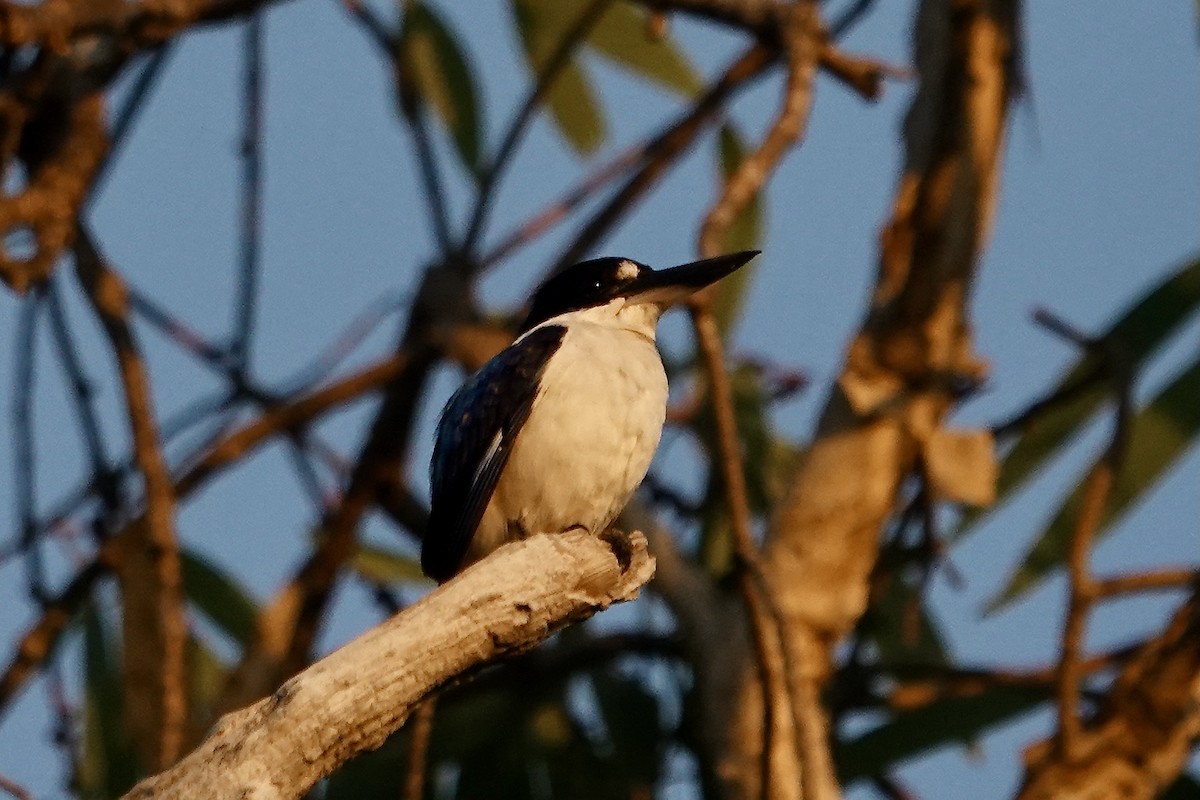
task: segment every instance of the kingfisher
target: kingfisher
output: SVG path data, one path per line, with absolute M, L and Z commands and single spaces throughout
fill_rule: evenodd
M 661 436 L 668 393 L 667 377 L 656 344 L 656 326 L 663 311 L 749 262 L 760 251 L 745 251 L 658 270 L 628 258 L 608 257 L 581 262 L 549 278 L 535 291 L 517 339 L 482 367 L 447 402 L 438 424 L 431 466 L 431 511 L 420 557 L 423 571 L 441 583 L 503 544 L 535 534 L 581 529 L 601 536 L 625 506 L 645 476 Z

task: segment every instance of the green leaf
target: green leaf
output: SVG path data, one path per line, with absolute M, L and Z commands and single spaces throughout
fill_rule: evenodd
M 606 134 L 604 117 L 588 77 L 579 65 L 573 54 L 556 78 L 547 95 L 546 101 L 557 126 L 570 145 L 581 155 L 591 154 L 603 143 Z M 567 3 L 562 3 L 557 0 L 514 0 L 515 19 L 525 54 L 534 73 L 538 74 L 544 69 L 579 14 Z
M 594 48 L 617 63 L 652 81 L 689 99 L 698 94 L 702 84 L 690 62 L 669 38 L 654 38 L 648 34 L 648 13 L 642 8 L 627 2 L 613 2 L 597 23 L 587 41 Z M 563 5 L 576 7 L 579 14 L 586 6 L 584 0 L 559 0 Z
M 467 170 L 475 177 L 480 175 L 481 109 L 472 69 L 458 42 L 458 38 L 430 6 L 417 0 L 406 2 L 403 26 L 398 43 L 405 66 L 421 99 L 432 108 L 451 134 L 458 154 Z
M 898 766 L 902 762 L 939 747 L 976 739 L 987 730 L 1030 711 L 1050 698 L 1050 691 L 1010 687 L 992 687 L 976 695 L 941 699 L 915 710 L 895 712 L 890 720 L 860 736 L 842 744 L 834 750 L 840 779 L 847 785 L 852 781 L 884 773 Z
M 578 65 L 572 63 L 564 67 L 548 96 L 548 103 L 554 118 L 560 130 L 579 155 L 588 155 L 596 151 L 603 143 L 607 135 L 605 119 L 590 82 L 585 73 Z
M 193 635 L 189 636 L 186 652 L 189 698 L 189 707 L 193 720 L 203 720 L 202 726 L 206 727 L 215 721 L 216 704 L 225 687 L 228 674 L 228 668 L 205 643 Z
M 715 290 L 713 312 L 723 339 L 727 337 L 740 317 L 748 289 L 757 270 L 757 258 L 720 282 Z M 721 243 L 722 252 L 733 252 L 757 248 L 762 236 L 761 194 L 756 193 L 741 212 L 732 220 Z M 727 124 L 722 127 L 718 141 L 719 168 L 723 183 L 728 180 L 746 157 L 745 148 L 736 130 Z
M 626 2 L 615 2 L 604 12 L 558 72 L 546 95 L 546 102 L 556 125 L 571 147 L 582 156 L 595 151 L 606 139 L 605 118 L 591 81 L 579 60 L 584 44 L 617 64 L 690 99 L 699 91 L 701 83 L 693 68 L 679 49 L 667 39 L 654 39 L 647 34 L 647 14 L 642 8 Z M 589 7 L 587 0 L 513 0 L 515 19 L 523 50 L 535 76 L 542 73 L 566 36 Z
M 997 502 L 989 509 L 971 511 L 965 514 L 955 539 L 979 529 L 982 520 L 1025 485 L 1054 454 L 1085 427 L 1111 393 L 1101 380 L 1045 414 L 1017 442 L 1002 461 L 997 487 Z M 1118 343 L 1131 355 L 1135 369 L 1150 358 L 1200 306 L 1200 258 L 1183 265 L 1165 280 L 1134 301 L 1105 333 L 1104 337 Z M 1075 385 L 1102 366 L 1096 357 L 1084 356 L 1061 380 L 1054 392 Z
M 181 552 L 181 568 L 185 593 L 188 599 L 218 627 L 243 647 L 247 646 L 254 635 L 258 611 L 257 604 L 232 578 L 202 556 L 189 550 Z
M 1200 428 L 1200 359 L 1175 377 L 1162 392 L 1133 417 L 1130 425 L 1128 446 L 1095 536 L 1098 541 L 1121 519 L 1194 443 Z M 1021 565 L 998 596 L 988 607 L 989 613 L 1000 609 L 1035 587 L 1052 571 L 1062 566 L 1066 558 L 1075 523 L 1080 510 L 1083 487 L 1082 482 L 1058 510 L 1049 526 L 1042 532 Z
M 420 581 L 429 581 L 424 575 L 418 562 L 409 556 L 385 548 L 368 545 L 360 545 L 353 561 L 354 569 L 367 579 L 377 583 L 390 583 Z
M 80 796 L 88 798 L 121 797 L 138 779 L 137 760 L 123 723 L 120 670 L 102 618 L 94 602 L 89 602 L 83 612 L 84 674 L 84 723 L 82 751 L 76 774 Z

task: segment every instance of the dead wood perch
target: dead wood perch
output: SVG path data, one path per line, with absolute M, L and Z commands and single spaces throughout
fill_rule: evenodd
M 364 634 L 284 683 L 273 695 L 223 717 L 207 740 L 173 767 L 138 784 L 125 798 L 243 798 L 259 800 L 297 798 L 356 754 L 379 747 L 424 697 L 457 676 L 504 656 L 530 648 L 569 623 L 585 619 L 612 604 L 633 599 L 654 573 L 655 564 L 642 534 L 634 533 L 611 542 L 578 532 L 535 536 L 502 548 L 396 616 Z

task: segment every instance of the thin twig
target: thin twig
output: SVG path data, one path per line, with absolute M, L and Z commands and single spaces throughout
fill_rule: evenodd
M 243 370 L 232 350 L 219 346 L 169 312 L 134 286 L 126 286 L 131 309 L 158 329 L 178 346 L 198 360 L 200 364 L 231 383 L 231 394 L 225 406 L 232 406 L 242 399 L 248 399 L 264 407 L 282 402 L 281 393 L 270 390 L 256 383 L 247 372 Z
M 735 544 L 743 568 L 739 580 L 756 646 L 763 689 L 762 797 L 769 797 L 773 791 L 772 770 L 776 736 L 782 732 L 773 707 L 793 710 L 793 740 L 805 796 L 815 796 L 812 790 L 817 761 L 811 746 L 823 747 L 823 727 L 808 718 L 807 707 L 818 700 L 804 687 L 794 686 L 788 634 L 774 605 L 770 586 L 763 575 L 752 538 L 741 444 L 737 429 L 732 389 L 724 364 L 723 346 L 712 308 L 712 293 L 706 292 L 694 297 L 690 308 L 693 327 L 705 369 L 716 425 L 720 471 L 725 489 Z M 739 165 L 701 225 L 698 249 L 703 258 L 720 254 L 725 231 L 760 189 L 784 155 L 792 149 L 803 134 L 811 104 L 811 90 L 817 67 L 816 42 L 819 26 L 815 5 L 803 2 L 793 7 L 787 17 L 786 43 L 788 73 L 781 110 L 759 148 Z M 777 649 L 778 661 L 771 656 Z
M 387 27 L 365 0 L 342 0 L 342 4 L 351 15 L 357 20 L 384 55 L 391 58 L 392 36 Z
M 423 195 L 429 205 L 430 221 L 434 231 L 440 252 L 448 253 L 451 246 L 448 213 L 437 161 L 432 145 L 427 118 L 422 104 L 416 100 L 413 88 L 402 86 L 400 90 L 402 111 L 413 143 L 424 188 Z
M 86 449 L 91 465 L 92 477 L 91 482 L 101 501 L 107 515 L 113 516 L 121 504 L 119 476 L 111 469 L 105 447 L 92 384 L 87 375 L 71 331 L 61 297 L 61 289 L 56 280 L 48 282 L 48 303 L 50 314 L 51 328 L 61 363 L 71 391 Z
M 117 158 L 130 130 L 145 106 L 145 102 L 173 52 L 175 41 L 171 40 L 157 48 L 151 55 L 126 96 L 125 100 L 117 114 L 109 134 L 110 142 L 108 150 L 103 156 L 87 192 L 83 207 L 86 210 L 100 193 L 105 183 L 110 170 Z
M 395 379 L 404 369 L 408 359 L 403 353 L 377 363 L 299 399 L 267 409 L 259 417 L 230 434 L 210 448 L 179 477 L 176 483 L 176 492 L 181 496 L 191 493 L 202 485 L 219 470 L 245 456 L 271 437 L 296 429 L 320 415 L 382 386 Z
M 891 663 L 859 667 L 861 673 L 855 678 L 864 684 L 882 684 L 886 687 L 882 695 L 863 698 L 853 706 L 860 708 L 885 707 L 895 710 L 912 710 L 925 707 L 936 701 L 951 697 L 970 697 L 998 687 L 1045 689 L 1048 698 L 1057 685 L 1060 667 L 1057 663 L 1036 669 L 1020 671 L 990 667 L 957 667 L 940 664 L 913 664 Z M 1078 664 L 1081 677 L 1122 666 L 1145 645 L 1145 640 L 1082 659 Z
M 656 136 L 647 149 L 642 167 L 588 220 L 556 260 L 550 271 L 557 272 L 577 261 L 605 236 L 618 221 L 631 211 L 634 203 L 648 191 L 667 169 L 694 141 L 706 123 L 714 116 L 735 91 L 763 73 L 775 60 L 770 50 L 763 45 L 754 45 L 744 53 L 713 83 L 687 112 Z
M 402 308 L 402 303 L 408 296 L 390 292 L 382 294 L 360 311 L 333 340 L 304 367 L 281 383 L 282 388 L 276 392 L 282 396 L 289 396 L 310 391 L 315 385 L 324 379 L 358 348 L 360 344 L 387 318 Z
M 1094 579 L 1092 585 L 1093 593 L 1097 600 L 1108 599 L 1139 592 L 1183 589 L 1200 582 L 1200 570 L 1193 568 L 1177 568 L 1137 574 L 1124 575 L 1103 579 Z
M 509 256 L 514 250 L 547 231 L 609 183 L 626 173 L 646 157 L 652 140 L 647 140 L 625 150 L 598 168 L 565 193 L 561 198 L 552 202 L 505 237 L 480 259 L 480 270 L 486 270 Z
M 682 11 L 704 19 L 736 27 L 754 36 L 757 41 L 775 53 L 787 48 L 789 4 L 768 0 L 761 2 L 727 2 L 720 0 L 641 0 L 642 4 L 659 11 Z M 869 9 L 875 0 L 856 0 L 855 4 L 832 22 L 828 32 L 820 31 L 821 47 L 819 63 L 830 75 L 856 92 L 865 100 L 874 101 L 881 95 L 883 79 L 888 78 L 907 80 L 912 77 L 909 71 L 877 60 L 848 54 L 835 45 Z
M 839 49 L 829 41 L 823 45 L 820 57 L 820 65 L 829 75 L 857 93 L 862 99 L 871 103 L 882 97 L 885 79 L 891 79 L 901 81 L 911 80 L 912 74 L 909 70 L 875 59 L 850 54 Z
M 788 75 L 784 91 L 783 104 L 769 131 L 756 151 L 743 160 L 726 184 L 721 197 L 706 216 L 700 232 L 699 252 L 705 257 L 716 256 L 722 249 L 721 239 L 731 223 L 759 190 L 783 158 L 803 136 L 811 107 L 813 82 L 816 74 L 815 46 L 813 28 L 817 23 L 811 4 L 802 2 L 792 11 L 788 34 Z
M 309 448 L 314 454 L 336 478 L 339 484 L 344 484 L 349 478 L 353 466 L 348 457 L 331 445 L 319 439 L 310 439 L 306 442 Z
M 239 314 L 230 348 L 230 354 L 238 374 L 237 389 L 248 383 L 248 347 L 253 328 L 254 308 L 257 301 L 257 289 L 260 272 L 261 162 L 262 70 L 262 11 L 253 14 L 247 26 L 245 43 L 246 59 L 243 155 L 243 218 L 241 277 L 237 310 Z M 330 499 L 309 457 L 306 431 L 294 430 L 288 436 L 289 459 L 301 485 L 319 514 L 323 516 L 330 511 Z
M 75 264 L 78 277 L 109 340 L 116 360 L 124 392 L 133 447 L 144 484 L 146 524 L 139 527 L 134 546 L 125 551 L 121 569 L 124 615 L 124 684 L 127 715 L 136 719 L 149 763 L 158 770 L 175 761 L 181 751 L 187 715 L 187 694 L 185 690 L 187 624 L 184 617 L 181 569 L 174 524 L 174 490 L 161 449 L 151 395 L 150 380 L 128 320 L 128 300 L 123 281 L 105 262 L 96 249 L 88 230 L 80 223 L 76 235 Z
M 209 341 L 201 334 L 187 325 L 179 318 L 173 315 L 134 286 L 127 286 L 127 293 L 131 309 L 148 322 L 152 324 L 179 346 L 193 355 L 206 365 L 224 375 L 229 375 L 231 371 L 229 353 L 224 349 Z
M 62 633 L 91 593 L 95 582 L 111 568 L 110 554 L 115 550 L 110 544 L 102 547 L 96 559 L 83 567 L 56 596 L 43 604 L 41 616 L 18 641 L 8 665 L 0 676 L 0 718 L 9 709 L 18 693 L 49 656 Z
M 331 511 L 330 495 L 325 489 L 310 458 L 308 441 L 305 431 L 296 431 L 288 434 L 288 444 L 289 460 L 301 486 L 305 490 L 310 502 L 322 518 Z
M 32 800 L 32 796 L 19 784 L 0 773 L 0 790 L 3 790 L 17 800 Z
M 64 773 L 69 774 L 79 763 L 79 750 L 78 711 L 69 700 L 63 675 L 65 659 L 56 659 L 50 665 L 45 685 L 50 705 L 55 715 L 53 741 L 59 747 L 65 768 Z
M 528 129 L 535 110 L 541 105 L 575 52 L 607 10 L 613 0 L 592 0 L 582 11 L 566 32 L 540 70 L 533 87 L 511 122 L 498 148 L 480 182 L 476 201 L 461 249 L 464 253 L 473 253 L 477 247 L 495 191 L 505 170 L 509 167 L 521 138 Z
M 1105 509 L 1123 461 L 1129 437 L 1134 375 L 1129 362 L 1110 345 L 1090 337 L 1046 310 L 1040 310 L 1034 315 L 1038 323 L 1088 351 L 1098 353 L 1109 367 L 1117 402 L 1112 436 L 1105 452 L 1086 478 L 1068 552 L 1069 602 L 1062 634 L 1058 684 L 1059 728 L 1055 743 L 1064 760 L 1070 762 L 1078 757 L 1083 731 L 1079 707 L 1080 695 L 1081 666 L 1088 616 L 1098 596 L 1096 584 L 1089 567 L 1089 556 L 1092 540 L 1103 519 Z
M 1058 316 L 1048 309 L 1044 308 L 1036 308 L 1033 312 L 1032 317 L 1033 321 L 1050 332 L 1074 344 L 1084 351 L 1093 349 L 1097 346 L 1098 341 L 1067 321 Z
M 854 0 L 854 2 L 829 24 L 829 37 L 836 40 L 844 36 L 859 22 L 864 18 L 874 4 L 876 0 Z
M 214 394 L 199 397 L 165 418 L 161 424 L 161 435 L 166 443 L 206 420 L 214 415 L 229 412 L 235 408 L 238 398 L 228 391 L 221 391 Z M 128 469 L 130 464 L 126 463 L 121 469 Z
M 404 800 L 421 800 L 424 796 L 425 777 L 428 767 L 428 755 L 438 697 L 438 694 L 431 694 L 416 707 L 409 721 L 411 728 L 409 742 L 407 768 L 405 778 L 403 796 Z
M 1084 372 L 1005 420 L 991 426 L 990 430 L 994 438 L 998 438 L 1021 433 L 1045 414 L 1065 406 L 1093 390 L 1107 378 L 1102 361 L 1097 361 Z
M 241 233 L 239 277 L 234 311 L 235 319 L 229 350 L 231 358 L 240 372 L 246 373 L 250 338 L 253 332 L 261 267 L 261 214 L 262 200 L 261 155 L 263 101 L 263 13 L 260 9 L 250 15 L 244 31 L 243 128 L 240 153 L 242 162 Z
M 175 496 L 181 499 L 200 488 L 219 471 L 250 453 L 270 438 L 292 429 L 382 386 L 401 372 L 406 360 L 403 353 L 377 363 L 309 395 L 266 411 L 258 418 L 226 436 L 212 447 L 178 478 L 174 487 Z M 20 639 L 8 666 L 0 677 L 0 714 L 8 708 L 12 700 L 49 654 L 79 605 L 88 597 L 96 580 L 114 566 L 113 556 L 132 532 L 141 525 L 142 519 L 136 519 L 126 526 L 123 532 L 105 541 L 95 559 L 81 568 L 59 595 L 45 604 L 40 618 Z
M 33 398 L 36 374 L 35 352 L 37 324 L 45 296 L 44 290 L 38 289 L 22 301 L 15 354 L 13 417 L 15 459 L 14 468 L 15 492 L 20 528 L 18 548 L 24 552 L 28 590 L 32 598 L 40 604 L 45 601 L 45 574 L 40 550 L 36 541 L 38 529 L 36 523 L 36 456 L 33 427 Z
M 422 101 L 411 76 L 402 51 L 397 45 L 396 38 L 368 4 L 362 0 L 343 0 L 343 4 L 393 66 L 399 108 L 412 141 L 423 188 L 422 196 L 428 204 L 430 220 L 440 252 L 448 255 L 451 249 L 451 239 L 445 195 Z
M 212 414 L 226 410 L 231 402 L 230 394 L 224 392 L 214 396 L 204 397 L 194 401 L 163 421 L 160 433 L 165 443 L 208 419 Z M 70 490 L 53 505 L 38 524 L 39 531 L 53 531 L 67 524 L 69 519 L 98 491 L 94 476 L 88 476 L 83 482 Z M 134 457 L 130 455 L 117 463 L 110 468 L 111 482 L 119 492 L 122 479 L 136 468 Z M 193 453 L 189 458 L 195 458 L 202 454 L 207 447 L 201 446 L 198 453 Z M 120 508 L 120 496 L 116 495 L 114 510 Z

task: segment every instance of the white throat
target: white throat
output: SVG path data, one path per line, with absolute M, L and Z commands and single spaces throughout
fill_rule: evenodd
M 568 326 L 574 322 L 584 322 L 634 332 L 654 341 L 658 322 L 664 309 L 660 304 L 651 302 L 629 303 L 627 298 L 617 298 L 604 305 L 566 312 L 548 320 L 541 325 L 559 324 Z

